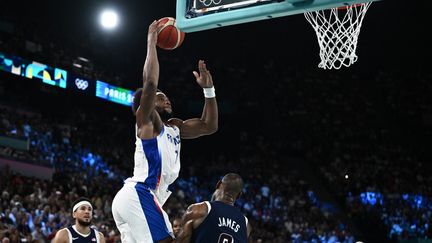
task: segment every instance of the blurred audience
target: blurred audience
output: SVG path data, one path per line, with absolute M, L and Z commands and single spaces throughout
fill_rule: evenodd
M 355 242 L 353 232 L 342 219 L 324 209 L 301 173 L 285 165 L 284 157 L 293 156 L 304 158 L 304 162 L 312 164 L 316 174 L 324 180 L 329 191 L 344 207 L 345 212 L 354 223 L 376 216 L 385 230 L 384 234 L 392 241 L 411 239 L 432 239 L 432 191 L 431 167 L 432 103 L 432 75 L 426 70 L 396 70 L 391 68 L 366 72 L 357 71 L 355 65 L 347 72 L 327 72 L 287 65 L 286 60 L 250 60 L 242 65 L 223 60 L 214 60 L 215 79 L 219 80 L 217 88 L 222 110 L 236 118 L 226 128 L 239 132 L 234 149 L 206 156 L 186 152 L 182 174 L 172 187 L 173 193 L 165 207 L 171 218 L 180 217 L 189 204 L 208 199 L 219 176 L 229 172 L 236 172 L 242 175 L 246 183 L 244 194 L 237 204 L 253 223 L 253 242 Z M 0 157 L 53 167 L 56 173 L 50 182 L 16 175 L 6 168 L 1 168 L 0 227 L 0 239 L 12 242 L 49 242 L 57 230 L 71 223 L 69 204 L 79 196 L 87 196 L 96 202 L 94 224 L 110 242 L 118 242 L 119 238 L 109 210 L 113 194 L 132 169 L 133 126 L 121 118 L 90 112 L 73 112 L 63 119 L 41 113 L 24 102 L 24 94 L 0 95 L 0 135 L 29 141 L 30 150 L 21 150 L 4 145 L 0 146 Z M 123 72 L 114 73 L 89 51 L 91 61 L 78 58 L 83 46 L 63 46 L 35 34 L 30 35 L 17 26 L 12 33 L 0 32 L 0 50 L 71 71 L 88 78 L 102 80 L 120 86 L 135 87 L 125 81 L 132 78 Z M 164 84 L 166 89 L 177 92 L 176 96 L 189 98 L 185 103 L 173 98 L 173 103 L 178 105 L 181 114 L 193 113 L 194 101 L 202 99 L 193 87 L 186 85 L 187 71 L 194 69 L 193 65 L 183 65 L 183 59 L 160 57 L 166 68 L 161 78 L 172 81 Z M 228 132 L 211 138 L 218 142 L 226 143 Z M 199 143 L 187 148 L 199 150 Z M 181 64 L 185 67 L 180 70 L 174 69 Z M 242 86 L 247 80 L 247 90 Z M 83 67 L 74 66 L 78 61 Z

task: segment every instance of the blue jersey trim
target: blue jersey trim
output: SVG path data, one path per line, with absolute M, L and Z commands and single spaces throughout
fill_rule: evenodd
M 158 148 L 158 143 L 157 138 L 152 138 L 154 139 L 147 139 L 145 140 L 141 139 L 144 153 L 148 162 L 148 176 L 144 182 L 149 188 L 155 190 L 158 185 L 160 178 L 162 166 L 162 160 L 161 155 Z
M 149 189 L 145 185 L 141 183 L 137 183 L 135 187 L 140 201 L 141 207 L 143 211 L 147 221 L 153 241 L 153 242 L 157 242 L 166 238 L 171 237 L 171 236 L 165 223 L 164 217 L 161 209 L 156 203 L 154 196 L 150 193 Z

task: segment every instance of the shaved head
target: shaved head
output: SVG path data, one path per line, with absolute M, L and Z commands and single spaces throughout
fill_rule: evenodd
M 224 176 L 221 181 L 223 183 L 221 183 L 223 187 L 225 192 L 232 195 L 238 195 L 242 192 L 243 188 L 243 181 L 240 175 L 233 173 L 229 173 Z
M 240 175 L 233 173 L 228 173 L 219 181 L 218 182 L 216 186 L 216 189 L 212 196 L 211 201 L 220 201 L 224 202 L 228 204 L 234 205 L 235 201 L 241 196 L 243 189 L 243 181 Z

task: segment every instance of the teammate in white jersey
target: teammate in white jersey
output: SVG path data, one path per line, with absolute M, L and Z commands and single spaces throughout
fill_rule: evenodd
M 167 215 L 162 208 L 170 193 L 167 188 L 178 176 L 180 168 L 180 138 L 195 138 L 216 132 L 218 127 L 218 113 L 212 76 L 201 59 L 198 64 L 199 72 L 193 71 L 197 83 L 204 89 L 205 103 L 201 118 L 190 119 L 185 121 L 175 118 L 168 119 L 172 113 L 171 103 L 166 95 L 157 89 L 159 78 L 159 65 L 156 46 L 157 40 L 157 24 L 155 20 L 149 27 L 148 31 L 147 54 L 143 72 L 143 87 L 135 91 L 133 109 L 136 119 L 136 141 L 134 173 L 132 177 L 127 179 L 123 187 L 114 198 L 112 205 L 112 211 L 117 227 L 121 234 L 122 242 L 137 242 L 141 243 L 158 242 L 171 242 L 174 237 L 172 227 Z

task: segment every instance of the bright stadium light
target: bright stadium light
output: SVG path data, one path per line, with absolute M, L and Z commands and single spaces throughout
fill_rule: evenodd
M 118 24 L 118 16 L 116 12 L 111 10 L 104 10 L 100 15 L 100 24 L 106 29 L 114 29 Z

